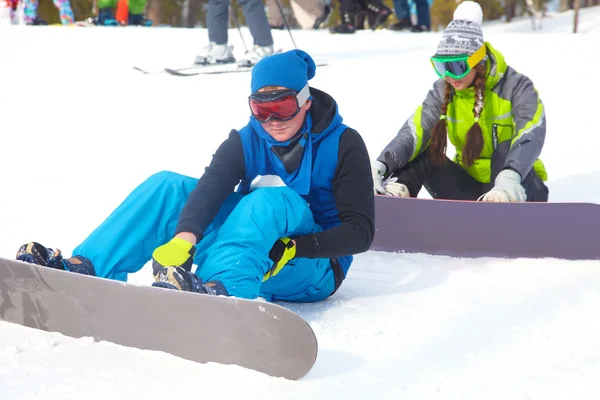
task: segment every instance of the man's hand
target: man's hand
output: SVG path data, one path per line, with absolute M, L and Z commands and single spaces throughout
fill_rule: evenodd
M 278 240 L 277 240 L 269 253 L 269 257 L 274 263 L 271 269 L 264 275 L 263 282 L 273 276 L 277 275 L 286 264 L 295 257 L 296 251 L 295 241 L 288 238 L 283 238 Z
M 153 271 L 155 275 L 162 267 L 182 267 L 190 273 L 195 253 L 195 246 L 189 241 L 184 239 L 179 235 L 178 235 L 167 243 L 155 249 L 152 256 Z

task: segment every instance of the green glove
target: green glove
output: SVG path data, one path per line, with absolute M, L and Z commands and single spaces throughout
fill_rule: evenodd
M 193 244 L 180 238 L 175 237 L 167 243 L 155 249 L 152 256 L 154 276 L 161 268 L 173 266 L 176 267 L 182 267 L 190 273 L 196 249 Z
M 286 264 L 295 257 L 296 253 L 296 248 L 294 243 L 291 239 L 287 238 L 283 238 L 276 241 L 274 245 L 269 253 L 269 257 L 274 263 L 271 269 L 264 275 L 263 282 L 273 276 L 277 275 Z

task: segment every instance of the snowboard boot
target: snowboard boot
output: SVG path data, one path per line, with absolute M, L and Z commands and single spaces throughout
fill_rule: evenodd
M 408 17 L 407 19 L 403 19 L 389 26 L 388 27 L 389 30 L 397 31 L 401 31 L 407 29 L 411 29 L 413 25 L 412 26 L 412 22 Z
M 375 0 L 367 2 L 367 9 L 372 16 L 374 17 L 373 24 L 370 26 L 372 30 L 376 30 L 382 28 L 385 24 L 392 13 L 391 9 L 386 6 L 379 0 Z
M 195 274 L 186 270 L 181 267 L 164 267 L 159 269 L 155 277 L 155 281 L 151 286 L 191 292 L 213 295 L 219 295 L 228 296 L 227 289 L 218 281 L 203 283 L 201 279 Z
M 152 26 L 153 21 L 145 18 L 144 14 L 133 14 L 129 13 L 128 16 L 128 25 L 133 26 L 143 26 L 147 27 Z
M 274 54 L 274 50 L 273 45 L 269 46 L 264 46 L 254 45 L 252 49 L 246 52 L 244 58 L 239 60 L 237 64 L 240 67 L 251 67 L 255 65 L 259 61 L 263 58 Z
M 194 63 L 198 65 L 221 64 L 233 63 L 236 61 L 233 55 L 233 46 L 229 46 L 226 44 L 221 44 L 221 45 L 211 42 L 203 49 L 202 48 L 201 54 L 196 57 Z
M 44 20 L 36 16 L 35 18 L 26 22 L 26 25 L 29 25 L 44 26 L 49 24 Z
M 330 28 L 330 33 L 347 34 L 354 34 L 356 31 L 355 18 L 355 14 L 352 12 L 345 12 L 342 16 L 342 23 L 336 27 Z
M 429 32 L 431 29 L 429 27 L 422 25 L 416 25 L 412 27 L 410 31 L 414 33 Z
M 22 261 L 46 267 L 87 275 L 96 276 L 95 268 L 89 259 L 82 256 L 76 256 L 68 259 L 64 259 L 60 250 L 58 249 L 47 248 L 36 242 L 30 242 L 21 246 L 17 252 L 16 259 Z
M 119 23 L 114 17 L 112 8 L 101 8 L 100 10 L 99 8 L 98 16 L 96 21 L 96 25 L 103 26 L 119 26 Z

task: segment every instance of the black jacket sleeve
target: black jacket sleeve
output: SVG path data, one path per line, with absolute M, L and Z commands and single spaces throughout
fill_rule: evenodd
M 335 227 L 325 231 L 296 238 L 296 257 L 311 258 L 336 258 L 355 254 L 367 251 L 372 243 L 375 229 L 374 225 L 375 213 L 373 183 L 369 155 L 365 144 L 361 136 L 355 130 L 347 129 L 341 136 L 339 146 L 337 167 L 333 181 L 333 191 L 341 224 Z
M 179 217 L 176 233 L 185 232 L 193 233 L 199 242 L 203 237 L 203 233 L 214 218 L 227 198 L 233 191 L 235 187 L 245 177 L 245 161 L 241 139 L 237 131 L 232 130 L 228 138 L 222 143 L 213 156 L 212 160 L 189 197 Z

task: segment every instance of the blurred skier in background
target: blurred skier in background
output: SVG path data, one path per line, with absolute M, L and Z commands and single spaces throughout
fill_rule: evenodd
M 356 33 L 357 27 L 357 13 L 364 11 L 371 22 L 370 25 L 370 29 L 375 30 L 384 26 L 392 12 L 392 10 L 383 4 L 382 0 L 340 0 L 339 5 L 340 14 L 342 19 L 341 24 L 330 29 L 330 33 L 351 34 Z
M 24 20 L 25 24 L 30 25 L 47 25 L 47 22 L 39 18 L 37 14 L 38 4 L 38 0 L 23 0 Z M 53 3 L 57 8 L 59 12 L 61 23 L 64 25 L 69 25 L 74 23 L 74 15 L 69 0 L 53 0 Z
M 233 46 L 228 46 L 228 31 L 230 12 L 230 0 L 208 0 L 206 22 L 208 30 L 209 42 L 195 59 L 195 64 L 202 65 L 235 63 L 236 59 L 233 55 Z M 274 53 L 273 40 L 269 23 L 266 16 L 265 7 L 262 0 L 238 0 L 238 4 L 242 7 L 242 11 L 249 29 L 254 41 L 252 49 L 247 49 L 244 59 L 238 61 L 239 66 L 252 66 L 264 57 Z
M 145 18 L 145 11 L 147 0 L 129 0 L 126 2 L 127 10 L 127 25 L 149 26 L 152 25 L 152 21 Z M 118 0 L 98 0 L 98 16 L 95 22 L 98 25 L 113 26 L 121 25 L 115 16 L 115 10 L 117 7 Z
M 20 3 L 19 0 L 0 0 L 0 25 L 18 25 L 19 23 L 18 11 L 18 7 Z

